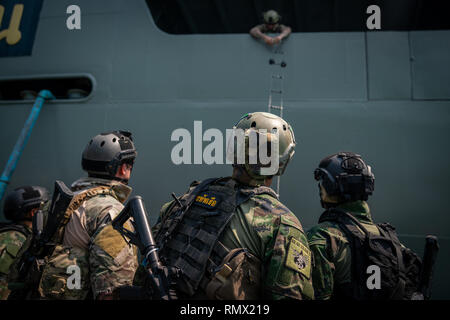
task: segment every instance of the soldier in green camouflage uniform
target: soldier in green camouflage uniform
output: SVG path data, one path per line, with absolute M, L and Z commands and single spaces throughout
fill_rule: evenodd
M 397 241 L 392 243 L 400 248 L 404 259 L 412 258 L 408 264 L 406 274 L 406 285 L 405 294 L 412 290 L 408 286 L 416 275 L 417 268 L 414 264 L 418 261 L 415 254 L 400 243 L 396 235 L 392 238 L 383 226 L 387 224 L 378 225 L 373 222 L 367 200 L 374 190 L 374 177 L 369 166 L 362 160 L 360 156 L 351 152 L 342 152 L 323 158 L 315 172 L 315 179 L 319 181 L 320 196 L 322 207 L 327 209 L 319 219 L 319 224 L 311 228 L 307 233 L 309 244 L 314 257 L 313 276 L 315 299 L 381 299 L 382 295 L 373 290 L 367 290 L 367 285 L 360 275 L 362 272 L 367 277 L 366 270 L 359 270 L 355 261 L 365 261 L 360 258 L 361 251 L 352 255 L 352 251 L 354 247 L 352 236 L 339 221 L 350 218 L 356 222 L 349 222 L 353 230 L 364 239 L 364 231 L 375 236 L 387 236 Z M 367 253 L 368 248 L 359 246 Z M 401 294 L 394 299 L 404 298 Z M 394 281 L 398 283 L 398 278 Z
M 269 113 L 258 112 L 244 115 L 234 128 L 244 131 L 246 160 L 244 164 L 235 163 L 232 177 L 216 179 L 206 182 L 194 182 L 184 196 L 163 206 L 158 224 L 154 228 L 155 239 L 160 248 L 160 256 L 165 265 L 178 268 L 182 274 L 177 283 L 178 295 L 183 299 L 282 299 L 286 298 L 299 299 L 313 299 L 313 291 L 311 279 L 311 255 L 303 229 L 297 217 L 284 205 L 278 199 L 278 195 L 269 187 L 274 174 L 281 176 L 294 152 L 295 140 L 293 132 L 289 124 L 279 117 Z M 279 166 L 272 175 L 265 175 L 261 173 L 262 164 L 250 165 L 248 155 L 251 151 L 248 142 L 249 135 L 262 129 L 273 133 L 267 134 L 268 144 L 273 143 L 276 130 L 279 138 Z M 171 230 L 173 220 L 180 212 L 180 206 L 188 204 L 190 196 L 194 196 L 192 206 L 184 213 L 183 218 L 176 228 Z M 199 187 L 206 183 L 204 188 Z
M 71 187 L 76 195 L 85 194 L 86 198 L 74 211 L 65 227 L 62 242 L 57 245 L 43 271 L 38 290 L 41 299 L 112 299 L 112 292 L 117 287 L 131 284 L 137 265 L 137 253 L 135 248 L 128 246 L 120 234 L 112 228 L 111 222 L 123 208 L 123 204 L 131 193 L 131 189 L 127 184 L 130 177 L 134 161 L 137 154 L 131 137 L 131 133 L 123 131 L 115 131 L 95 136 L 87 145 L 82 155 L 82 167 L 90 175 L 73 183 Z M 80 287 L 75 286 L 69 287 L 69 282 L 74 285 L 67 270 L 71 266 L 78 266 L 80 271 Z
M 374 178 L 370 168 L 362 160 L 359 155 L 347 152 L 334 154 L 323 159 L 315 171 L 315 179 L 319 181 L 320 196 L 322 207 L 326 209 L 335 208 L 348 212 L 354 217 L 370 232 L 378 235 L 379 231 L 373 222 L 367 202 L 368 195 L 372 194 L 374 182 Z M 321 300 L 339 297 L 350 285 L 352 281 L 352 259 L 349 239 L 337 222 L 320 220 L 319 224 L 311 228 L 307 233 L 309 244 L 314 257 L 313 273 L 313 279 L 315 298 Z M 354 173 L 361 179 L 353 184 L 347 184 L 343 179 Z M 340 181 L 341 173 L 344 178 Z M 352 171 L 355 167 L 356 171 Z
M 0 223 L 0 300 L 6 300 L 9 294 L 7 277 L 9 273 L 9 269 L 18 255 L 19 251 L 27 238 L 31 233 L 32 217 L 39 207 L 49 200 L 49 193 L 45 188 L 38 186 L 24 186 L 16 189 L 5 197 L 4 208 L 4 214 L 7 219 L 13 221 L 10 223 Z
M 314 257 L 313 276 L 313 281 L 315 294 L 315 298 L 319 300 L 326 300 L 332 298 L 338 288 L 344 288 L 351 283 L 352 279 L 351 274 L 351 268 L 352 264 L 350 244 L 348 239 L 344 232 L 336 222 L 329 221 L 325 221 L 310 229 L 307 233 L 309 244 Z M 364 201 L 354 201 L 337 205 L 336 208 L 344 210 L 349 213 L 357 219 L 373 234 L 379 235 L 379 231 L 372 220 L 368 204 Z

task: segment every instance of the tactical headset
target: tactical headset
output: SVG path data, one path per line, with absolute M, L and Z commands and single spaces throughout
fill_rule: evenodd
M 362 159 L 360 155 L 350 152 L 341 152 L 324 158 L 320 163 L 319 167 L 314 170 L 314 179 L 321 182 L 320 183 L 326 191 L 329 196 L 338 196 L 343 202 L 361 200 L 367 200 L 369 195 L 372 195 L 374 188 L 374 176 L 371 171 L 371 167 L 367 165 Z

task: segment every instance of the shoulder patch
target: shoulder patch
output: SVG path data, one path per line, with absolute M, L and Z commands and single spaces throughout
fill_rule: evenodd
M 203 192 L 198 195 L 195 199 L 195 204 L 208 209 L 212 209 L 216 208 L 220 201 L 220 197 L 216 194 L 211 192 Z
M 124 247 L 128 245 L 120 234 L 120 233 L 113 229 L 112 224 L 108 224 L 110 225 L 105 226 L 96 237 L 94 241 L 94 244 L 101 248 L 113 258 L 116 258 L 121 251 L 122 251 Z M 129 221 L 125 224 L 129 227 Z
M 311 271 L 311 253 L 309 249 L 299 241 L 292 237 L 289 244 L 288 254 L 286 260 L 286 267 L 287 267 L 304 275 L 308 279 L 310 279 Z

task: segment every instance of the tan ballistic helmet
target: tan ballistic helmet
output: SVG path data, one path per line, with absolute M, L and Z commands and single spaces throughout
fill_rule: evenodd
M 268 10 L 268 11 L 263 13 L 263 17 L 264 23 L 269 24 L 277 24 L 281 20 L 281 16 L 274 10 Z
M 296 143 L 294 133 L 291 126 L 284 120 L 280 117 L 270 113 L 262 112 L 257 112 L 244 115 L 237 123 L 233 129 L 243 129 L 245 138 L 245 163 L 241 163 L 237 162 L 237 148 L 235 142 L 233 151 L 234 153 L 233 166 L 242 166 L 251 177 L 260 180 L 268 176 L 261 173 L 261 169 L 265 167 L 269 167 L 269 165 L 263 165 L 259 162 L 255 164 L 249 164 L 249 155 L 259 155 L 259 140 L 262 136 L 262 132 L 266 131 L 266 140 L 261 141 L 267 141 L 265 148 L 265 155 L 271 157 L 271 144 L 277 139 L 278 145 L 278 159 L 278 170 L 272 175 L 282 175 L 294 153 Z M 258 142 L 251 146 L 249 142 L 252 134 L 258 136 Z

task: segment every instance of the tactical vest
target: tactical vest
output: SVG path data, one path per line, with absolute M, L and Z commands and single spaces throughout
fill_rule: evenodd
M 418 288 L 421 259 L 411 250 L 402 246 L 398 238 L 394 227 L 387 223 L 376 224 L 380 235 L 376 235 L 369 232 L 357 219 L 347 212 L 337 209 L 329 209 L 323 213 L 319 220 L 319 223 L 326 221 L 336 222 L 346 235 L 350 245 L 351 253 L 351 273 L 352 279 L 351 283 L 341 284 L 336 284 L 334 288 L 333 299 L 374 300 L 395 300 L 410 299 L 412 295 Z M 380 270 L 380 289 L 368 289 L 367 278 L 372 275 L 367 273 L 369 265 L 379 266 Z
M 160 256 L 164 265 L 175 268 L 181 271 L 181 275 L 176 282 L 177 291 L 192 297 L 199 288 L 205 291 L 210 280 L 231 250 L 223 245 L 219 240 L 225 228 L 232 218 L 237 207 L 245 202 L 255 195 L 267 194 L 277 198 L 276 192 L 266 186 L 254 187 L 243 186 L 230 178 L 207 179 L 200 184 L 193 184 L 191 190 L 177 201 L 173 202 L 161 220 L 161 226 L 155 238 L 160 251 Z M 236 255 L 242 252 L 235 252 Z M 233 258 L 228 256 L 228 260 Z

